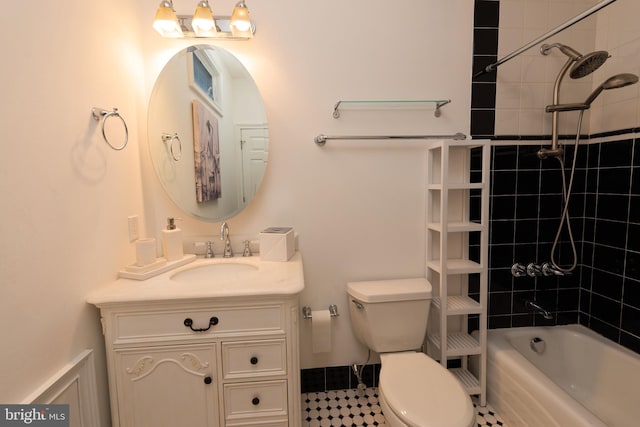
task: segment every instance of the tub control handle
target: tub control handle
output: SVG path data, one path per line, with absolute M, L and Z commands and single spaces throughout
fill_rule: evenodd
M 522 277 L 526 275 L 527 271 L 525 266 L 519 263 L 514 263 L 511 268 L 511 272 L 512 276 L 517 277 Z
M 211 327 L 216 325 L 219 323 L 219 319 L 215 316 L 210 318 L 208 327 L 204 328 L 194 328 L 193 325 L 193 320 L 190 318 L 186 318 L 183 323 L 184 323 L 185 327 L 189 327 L 192 331 L 197 332 L 203 332 L 208 331 Z

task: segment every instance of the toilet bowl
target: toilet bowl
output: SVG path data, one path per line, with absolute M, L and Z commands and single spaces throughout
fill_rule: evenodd
M 475 423 L 475 413 L 472 402 L 463 387 L 455 377 L 438 363 L 423 353 L 413 352 L 406 353 L 393 353 L 381 355 L 382 366 L 378 388 L 380 403 L 386 424 L 391 427 L 472 427 Z
M 355 336 L 359 341 L 370 349 L 379 353 L 382 362 L 378 388 L 381 407 L 388 427 L 472 427 L 475 422 L 475 414 L 471 400 L 461 383 L 444 367 L 423 353 L 415 351 L 422 346 L 426 331 L 432 291 L 430 283 L 424 278 L 358 282 L 347 283 L 347 292 L 350 298 L 350 317 Z

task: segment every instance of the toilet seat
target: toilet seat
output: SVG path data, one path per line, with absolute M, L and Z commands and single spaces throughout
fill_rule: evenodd
M 412 352 L 410 353 L 393 353 L 381 355 L 382 367 L 380 374 L 379 391 L 396 417 L 408 426 L 415 427 L 469 427 L 475 424 L 475 414 L 471 400 L 459 381 L 448 371 L 438 363 L 423 353 Z

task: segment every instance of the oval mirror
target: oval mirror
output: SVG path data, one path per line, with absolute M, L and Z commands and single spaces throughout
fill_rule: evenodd
M 253 198 L 263 177 L 268 158 L 268 131 L 265 107 L 257 86 L 248 72 L 238 59 L 229 52 L 216 46 L 199 45 L 182 50 L 170 59 L 161 72 L 155 84 L 150 100 L 148 112 L 148 139 L 154 169 L 165 190 L 176 205 L 184 212 L 204 221 L 218 222 L 238 214 Z

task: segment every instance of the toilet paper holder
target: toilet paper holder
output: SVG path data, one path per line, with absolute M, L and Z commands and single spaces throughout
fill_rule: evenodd
M 306 319 L 312 319 L 312 311 L 311 307 L 305 305 L 302 309 L 303 318 Z M 335 317 L 339 316 L 337 305 L 333 304 L 329 305 L 329 310 L 331 317 Z

